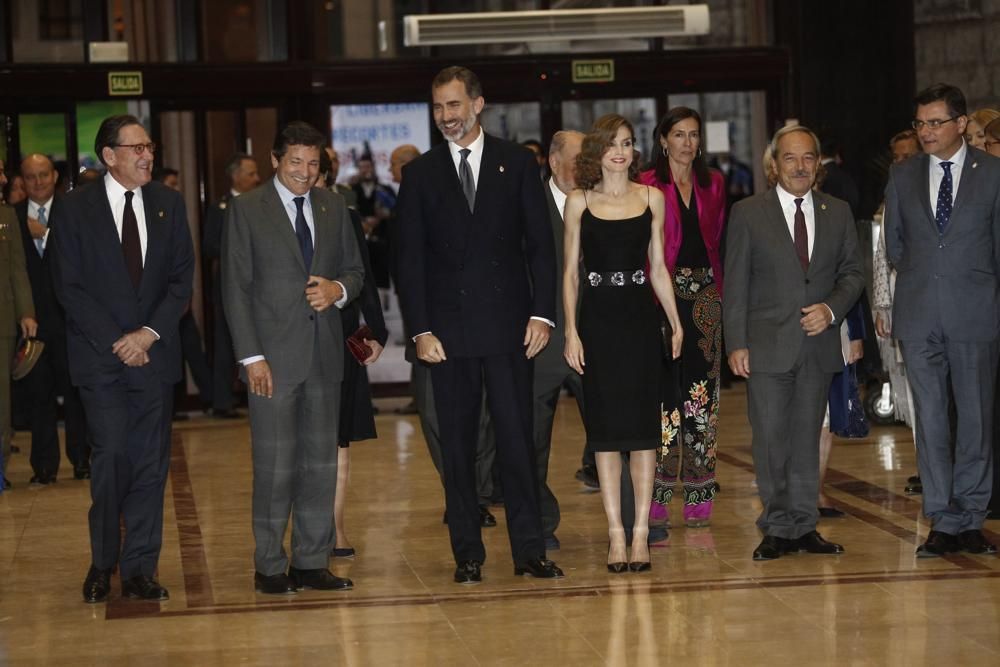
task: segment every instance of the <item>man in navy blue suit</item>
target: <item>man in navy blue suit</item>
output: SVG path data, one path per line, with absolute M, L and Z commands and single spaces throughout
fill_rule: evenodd
M 92 563 L 83 587 L 83 599 L 90 604 L 107 600 L 113 567 L 119 566 L 124 598 L 151 600 L 168 600 L 168 592 L 154 578 L 162 540 L 163 498 L 169 463 L 173 385 L 182 378 L 178 323 L 191 296 L 194 264 L 192 244 L 182 196 L 150 178 L 155 147 L 137 117 L 121 115 L 105 118 L 98 131 L 94 150 L 108 170 L 104 178 L 72 192 L 56 210 L 51 234 L 55 249 L 53 273 L 56 293 L 65 310 L 71 380 L 80 390 L 92 438 L 90 527 Z M 124 542 L 120 534 L 120 517 L 125 527 Z
M 500 469 L 515 573 L 544 578 L 562 577 L 562 571 L 545 556 L 534 460 L 532 416 L 532 360 L 547 344 L 556 315 L 554 241 L 538 170 L 533 154 L 521 146 L 485 134 L 478 120 L 485 103 L 477 75 L 462 66 L 442 69 L 432 82 L 433 117 L 447 141 L 406 165 L 399 196 L 399 286 L 404 319 L 413 334 L 418 358 L 430 365 L 440 431 L 449 531 L 457 568 L 453 579 L 458 583 L 479 583 L 485 558 L 476 488 L 475 457 L 483 384 L 496 431 L 496 456 Z

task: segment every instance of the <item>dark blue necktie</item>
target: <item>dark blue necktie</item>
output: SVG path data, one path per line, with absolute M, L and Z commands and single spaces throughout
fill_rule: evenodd
M 947 161 L 939 163 L 943 170 L 943 176 L 939 189 L 936 208 L 935 219 L 938 228 L 939 234 L 943 234 L 948 224 L 953 206 L 953 181 L 952 174 L 950 170 L 952 163 Z
M 311 272 L 311 266 L 314 250 L 312 238 L 305 218 L 303 209 L 305 198 L 301 196 L 293 198 L 297 208 L 295 223 L 295 233 L 298 239 L 302 255 L 307 272 Z

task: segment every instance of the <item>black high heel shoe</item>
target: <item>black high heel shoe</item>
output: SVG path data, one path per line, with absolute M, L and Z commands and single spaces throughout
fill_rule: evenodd
M 651 562 L 648 555 L 648 551 L 649 549 L 647 541 L 640 538 L 639 544 L 641 544 L 647 548 L 647 561 L 630 561 L 628 564 L 628 569 L 632 572 L 638 573 L 639 572 L 643 572 L 651 570 Z M 633 531 L 633 535 L 639 534 L 641 531 Z M 636 543 L 634 539 L 632 545 L 634 549 Z M 648 535 L 648 529 L 645 534 Z
M 607 564 L 607 568 L 610 573 L 618 574 L 626 572 L 630 565 L 626 562 L 614 562 Z M 611 544 L 609 540 L 608 554 L 610 558 L 611 548 Z

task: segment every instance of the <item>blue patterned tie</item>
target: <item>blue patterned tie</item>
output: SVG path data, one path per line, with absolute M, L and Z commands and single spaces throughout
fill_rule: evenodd
M 950 170 L 952 163 L 948 161 L 944 161 L 939 164 L 943 169 L 943 175 L 938 194 L 935 218 L 939 234 L 943 234 L 948 224 L 952 210 L 953 204 L 953 183 L 952 174 Z
M 39 224 L 44 227 L 47 227 L 47 219 L 45 207 L 41 205 L 38 209 L 37 219 Z M 40 239 L 34 239 L 37 251 L 40 257 L 44 256 L 44 249 L 45 238 Z
M 295 233 L 298 239 L 300 247 L 307 273 L 311 272 L 311 266 L 313 255 L 313 244 L 312 237 L 305 218 L 303 208 L 305 197 L 300 196 L 293 198 L 297 208 L 295 223 Z

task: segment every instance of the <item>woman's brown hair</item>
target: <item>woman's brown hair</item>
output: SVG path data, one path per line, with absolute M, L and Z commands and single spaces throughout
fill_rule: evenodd
M 620 128 L 624 127 L 628 130 L 634 145 L 635 139 L 635 133 L 632 124 L 623 116 L 616 114 L 608 114 L 597 119 L 583 140 L 581 151 L 577 157 L 575 165 L 577 186 L 585 190 L 593 189 L 602 179 L 601 160 L 613 142 Z M 629 168 L 629 179 L 637 182 L 639 170 L 639 152 L 633 148 L 632 161 Z

